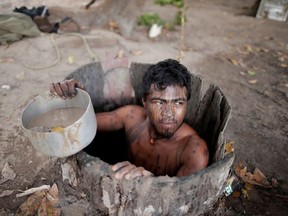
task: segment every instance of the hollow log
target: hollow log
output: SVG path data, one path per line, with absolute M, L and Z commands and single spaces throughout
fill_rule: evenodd
M 191 74 L 192 78 L 192 87 L 191 98 L 188 102 L 188 111 L 185 120 L 188 124 L 192 126 L 208 144 L 210 152 L 210 162 L 207 168 L 191 175 L 179 178 L 166 176 L 141 178 L 134 180 L 118 180 L 114 179 L 109 165 L 109 161 L 103 161 L 101 157 L 88 155 L 85 150 L 77 154 L 77 159 L 80 166 L 82 180 L 86 186 L 85 191 L 89 191 L 90 199 L 90 204 L 87 210 L 87 215 L 200 215 L 208 211 L 216 202 L 223 193 L 226 183 L 234 158 L 234 153 L 224 155 L 225 139 L 224 135 L 225 129 L 229 120 L 231 108 L 225 96 L 217 86 L 211 85 L 202 98 L 201 93 L 202 79 L 198 76 Z M 102 70 L 101 63 L 97 62 L 83 66 L 71 73 L 67 78 L 76 78 L 84 84 L 93 102 L 94 107 L 96 111 L 107 111 L 105 103 L 112 100 L 105 98 L 104 91 L 105 85 L 113 80 L 121 80 L 127 84 L 125 88 L 131 88 L 131 94 L 127 94 L 122 90 L 113 95 L 114 101 L 118 96 L 120 104 L 115 103 L 110 110 L 126 104 L 136 104 L 141 105 L 141 92 L 140 88 L 143 75 L 149 64 L 136 63 L 132 63 L 129 69 L 125 70 L 121 68 L 121 74 L 117 69 L 109 72 L 116 74 L 113 76 L 109 75 Z M 92 150 L 96 152 L 98 147 L 107 145 L 105 138 L 102 144 L 99 140 L 94 142 L 89 146 L 97 146 Z M 111 148 L 115 148 L 109 146 L 108 152 L 111 153 Z M 117 88 L 117 86 L 109 86 L 112 88 Z M 125 79 L 118 77 L 123 75 Z M 115 144 L 119 146 L 119 141 Z M 125 144 L 121 147 L 125 148 Z M 97 140 L 98 131 L 96 137 Z

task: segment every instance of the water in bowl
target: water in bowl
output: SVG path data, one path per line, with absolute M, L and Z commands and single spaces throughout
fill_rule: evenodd
M 68 107 L 66 108 L 62 108 L 54 109 L 37 116 L 30 121 L 27 126 L 27 129 L 39 132 L 64 131 L 64 128 L 72 124 L 82 117 L 81 116 L 85 113 L 85 109 L 81 108 L 72 107 Z

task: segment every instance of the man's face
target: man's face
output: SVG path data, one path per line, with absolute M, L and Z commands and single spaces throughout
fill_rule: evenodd
M 147 111 L 148 117 L 152 126 L 156 132 L 156 135 L 164 136 L 165 138 L 169 138 L 173 136 L 176 131 L 182 124 L 187 110 L 187 91 L 185 87 L 175 86 L 168 86 L 165 90 L 159 91 L 154 90 L 154 84 L 152 84 L 150 88 L 150 92 L 147 96 L 145 101 L 143 98 L 143 104 Z

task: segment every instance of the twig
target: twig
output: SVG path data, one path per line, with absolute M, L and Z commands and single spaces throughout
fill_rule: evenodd
M 178 58 L 177 58 L 179 62 L 183 59 L 184 55 L 183 48 L 184 50 L 184 38 L 185 30 L 184 32 L 185 28 L 185 20 L 186 4 L 186 0 L 183 0 L 183 6 L 181 12 L 181 29 L 180 34 L 179 43 Z
M 50 189 L 50 185 L 42 185 L 42 186 L 34 188 L 31 188 L 27 190 L 22 193 L 16 194 L 16 196 L 17 198 L 32 194 L 36 192 L 44 190 L 48 190 Z

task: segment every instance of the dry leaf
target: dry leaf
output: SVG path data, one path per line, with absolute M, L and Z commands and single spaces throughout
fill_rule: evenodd
M 73 55 L 69 55 L 67 59 L 68 63 L 70 64 L 74 63 L 74 56 Z
M 249 196 L 247 190 L 243 189 L 241 189 L 241 192 L 243 196 L 245 199 L 249 199 Z
M 267 179 L 267 177 L 263 174 L 261 170 L 257 168 L 255 168 L 254 173 L 255 180 L 259 183 L 264 186 L 271 186 Z
M 256 168 L 255 167 L 254 174 L 255 180 L 260 183 L 261 182 L 265 179 L 267 179 L 265 175 L 264 175 L 260 169 Z
M 246 51 L 251 52 L 252 54 L 253 50 L 252 48 L 251 45 L 245 45 L 245 47 L 244 47 Z
M 238 164 L 236 168 L 235 167 L 235 172 L 238 177 L 242 177 L 245 176 L 245 175 L 247 171 L 247 167 L 245 167 L 241 164 Z
M 108 25 L 109 25 L 109 29 L 113 31 L 114 30 L 119 28 L 118 24 L 116 22 L 110 21 Z
M 249 183 L 246 182 L 244 186 L 247 191 L 251 191 L 253 189 L 253 185 Z
M 39 192 L 41 191 L 37 192 L 28 197 L 28 199 L 24 202 L 21 205 L 18 209 L 15 215 L 15 216 L 32 215 L 37 215 L 38 210 L 40 206 L 43 196 L 45 196 L 45 192 Z
M 257 75 L 256 74 L 256 72 L 251 70 L 247 70 L 248 75 L 253 76 Z
M 287 68 L 288 68 L 288 64 L 280 64 L 280 67 Z
M 115 59 L 118 58 L 123 58 L 124 56 L 124 51 L 123 50 L 119 50 L 116 56 L 115 55 Z
M 14 180 L 16 176 L 16 174 L 13 169 L 12 169 L 8 163 L 9 162 L 6 162 L 2 170 L 2 176 L 6 179 L 10 180 Z
M 16 79 L 20 80 L 24 80 L 25 78 L 25 72 L 23 72 L 19 73 L 17 76 L 16 74 Z
M 228 153 L 234 152 L 234 148 L 231 146 L 235 143 L 233 142 L 228 142 L 230 143 L 226 143 L 225 146 L 225 154 L 229 154 Z
M 134 50 L 136 51 L 131 51 L 132 54 L 138 56 L 144 53 L 142 52 L 144 51 L 138 50 Z
M 235 191 L 232 193 L 232 197 L 235 198 L 239 198 L 241 194 L 239 191 Z
M 269 50 L 265 48 L 260 48 L 259 51 L 261 52 L 265 52 L 265 53 L 269 52 Z
M 251 180 L 255 180 L 254 176 L 255 175 L 250 172 L 248 172 L 244 175 Z
M 258 80 L 256 79 L 252 80 L 248 80 L 248 82 L 252 84 L 256 84 Z
M 247 75 L 246 74 L 246 73 L 242 71 L 239 73 L 243 76 Z
M 229 61 L 233 64 L 237 66 L 239 65 L 239 61 L 236 60 L 231 58 L 228 58 Z
M 11 195 L 14 191 L 15 190 L 5 190 L 0 193 L 0 198 L 3 197 Z

